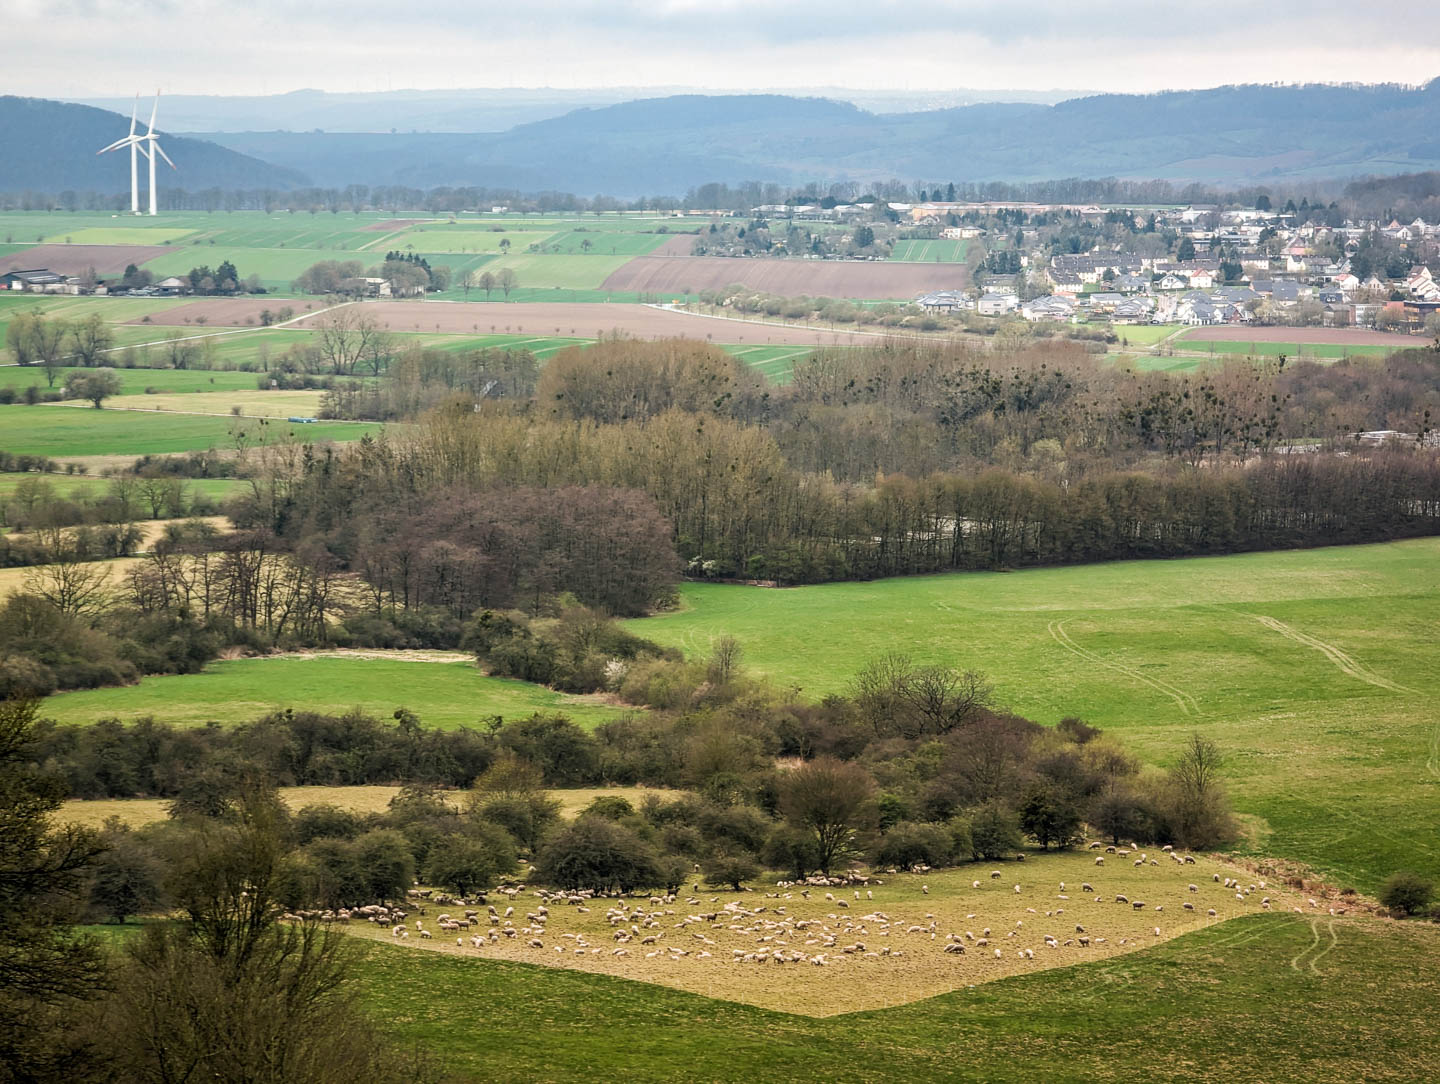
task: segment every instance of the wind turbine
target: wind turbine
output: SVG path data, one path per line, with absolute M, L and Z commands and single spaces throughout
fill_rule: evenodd
M 98 151 L 97 155 L 102 154 L 128 146 L 130 150 L 131 200 L 131 213 L 136 215 L 140 214 L 139 205 L 137 159 L 137 151 L 149 154 L 141 146 L 145 137 L 138 137 L 135 133 L 139 94 L 132 109 L 129 135 Z M 152 161 L 152 193 L 153 191 L 153 159 Z
M 147 134 L 141 138 L 142 142 L 148 145 L 141 148 L 149 160 L 149 215 L 154 217 L 157 213 L 156 160 L 157 154 L 167 162 L 173 170 L 178 169 L 159 145 L 154 128 L 160 92 L 157 88 L 155 101 L 152 107 L 152 114 L 149 122 Z

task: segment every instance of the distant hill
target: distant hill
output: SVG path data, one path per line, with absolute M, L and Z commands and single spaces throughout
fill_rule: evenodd
M 15 192 L 31 189 L 53 192 L 65 190 L 128 193 L 130 184 L 128 152 L 117 152 L 97 157 L 96 151 L 129 133 L 130 116 L 94 108 L 40 99 L 0 96 L 0 167 L 0 191 Z M 162 188 L 183 188 L 194 192 L 208 188 L 292 188 L 307 182 L 302 174 L 266 163 L 205 140 L 169 135 L 162 131 L 162 147 L 178 167 L 173 171 L 161 162 L 157 180 Z M 147 165 L 142 158 L 142 200 L 147 180 Z M 139 121 L 138 130 L 144 132 L 148 111 Z
M 166 95 L 164 107 L 168 129 L 178 132 L 320 131 L 334 133 L 494 133 L 584 108 L 593 108 L 646 98 L 711 93 L 693 88 L 612 86 L 600 88 L 497 88 L 331 92 L 309 89 L 269 95 Z M 801 90 L 755 91 L 797 97 L 821 97 L 854 104 L 871 112 L 916 112 L 991 101 L 1053 103 L 1087 92 L 1052 90 L 983 90 L 960 88 L 941 90 L 863 90 L 841 86 Z M 128 114 L 131 101 L 113 98 L 75 99 L 81 104 Z
M 1016 181 L 1107 176 L 1234 184 L 1284 179 L 1356 177 L 1440 169 L 1440 86 L 1440 79 L 1419 89 L 1396 86 L 1235 86 L 1148 95 L 1097 95 L 1049 105 L 988 103 L 941 110 L 882 114 L 827 99 L 772 95 L 718 96 L 682 95 L 588 108 L 492 134 L 361 135 L 286 133 L 210 134 L 215 142 L 308 174 L 319 184 L 481 185 L 621 195 L 676 194 L 706 181 L 772 181 L 784 184 L 893 178 L 968 181 Z

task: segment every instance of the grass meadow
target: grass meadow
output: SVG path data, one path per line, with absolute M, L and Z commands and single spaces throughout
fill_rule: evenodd
M 1440 984 L 1440 928 L 1360 919 L 1317 919 L 1295 914 L 1244 917 L 1098 964 L 1065 967 L 982 984 L 905 1005 L 821 1018 L 763 1008 L 605 975 L 502 961 L 480 960 L 390 944 L 368 946 L 360 964 L 363 997 L 387 1033 L 436 1055 L 448 1071 L 465 1080 L 553 1080 L 591 1077 L 602 1067 L 622 1065 L 627 1080 L 775 1081 L 842 1076 L 848 1080 L 1033 1081 L 1193 1081 L 1198 1079 L 1415 1081 L 1435 1078 L 1440 1057 L 1427 1037 Z M 865 988 L 855 972 L 810 969 L 819 983 Z
M 44 455 L 57 458 L 111 455 L 133 456 L 236 447 L 236 435 L 243 435 L 250 445 L 292 438 L 307 441 L 350 441 L 384 429 L 379 423 L 322 422 L 300 426 L 279 422 L 237 419 L 220 416 L 184 415 L 150 410 L 74 409 L 58 405 L 36 406 L 0 405 L 0 449 L 20 454 Z
M 1355 356 L 1382 357 L 1395 352 L 1395 346 L 1380 344 L 1299 343 L 1290 343 L 1259 341 L 1251 342 L 1206 340 L 1187 336 L 1175 343 L 1178 349 L 1203 352 L 1218 356 L 1238 355 L 1259 358 L 1276 358 L 1283 354 L 1291 360 L 1306 359 L 1333 360 Z
M 967 259 L 971 242 L 967 240 L 937 239 L 901 240 L 896 243 L 889 257 L 890 261 L 937 263 L 964 263 Z
M 1440 540 L 1428 539 L 1382 545 L 994 573 L 968 573 L 776 590 L 705 584 L 685 585 L 679 611 L 629 622 L 633 632 L 702 655 L 719 635 L 739 638 L 749 668 L 812 699 L 843 690 L 867 659 L 888 651 L 906 652 L 918 662 L 982 671 L 994 682 L 998 703 L 1045 724 L 1075 714 L 1115 734 L 1148 762 L 1165 764 L 1193 731 L 1213 737 L 1228 754 L 1227 782 L 1249 833 L 1239 849 L 1302 860 L 1338 882 L 1370 890 L 1399 867 L 1440 875 L 1440 723 L 1433 706 L 1440 694 Z
M 47 485 L 55 495 L 68 498 L 79 497 L 97 498 L 103 496 L 111 483 L 111 479 L 88 475 L 76 475 L 0 472 L 0 499 L 10 498 L 23 483 Z M 249 483 L 232 479 L 186 479 L 184 484 L 188 492 L 199 493 L 217 501 L 227 499 L 247 489 Z
M 620 716 L 624 711 L 588 698 L 570 696 L 524 682 L 485 676 L 460 654 L 439 662 L 430 654 L 367 652 L 355 655 L 295 654 L 214 662 L 200 674 L 151 676 L 132 686 L 61 693 L 44 701 L 43 713 L 63 723 L 84 724 L 111 717 L 127 720 L 149 715 L 176 725 L 197 726 L 211 722 L 240 723 L 286 708 L 343 714 L 356 708 L 385 719 L 402 706 L 417 714 L 426 725 L 450 728 L 479 725 L 496 714 L 510 720 L 541 713 L 562 712 L 584 726 Z

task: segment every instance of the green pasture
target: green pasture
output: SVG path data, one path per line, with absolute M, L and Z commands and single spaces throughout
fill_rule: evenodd
M 376 249 L 380 258 L 386 250 L 412 250 L 417 252 L 498 254 L 508 249 L 512 253 L 522 253 L 532 244 L 543 244 L 553 235 L 548 231 L 497 231 L 487 228 L 458 229 L 448 224 L 414 226 L 402 234 L 389 239 Z
M 189 245 L 146 262 L 143 266 L 158 279 L 170 276 L 183 276 L 197 266 L 217 267 L 226 260 L 233 263 L 242 279 L 257 274 L 267 288 L 283 289 L 315 263 L 329 259 L 358 259 L 366 263 L 369 257 L 326 253 L 296 245 L 278 248 L 240 247 L 217 244 L 213 245 Z M 378 264 L 381 259 L 378 255 L 371 262 Z
M 351 250 L 385 236 L 386 232 L 367 228 L 391 220 L 388 214 L 339 215 L 278 212 L 243 211 L 239 212 L 164 212 L 154 218 L 107 212 L 0 212 L 0 239 L 10 243 L 64 243 L 67 237 L 75 244 L 164 244 L 168 242 L 249 248 L 300 247 L 316 250 Z
M 147 714 L 177 725 L 245 722 L 284 708 L 342 714 L 356 708 L 386 719 L 400 706 L 417 714 L 428 725 L 449 728 L 478 725 L 498 714 L 509 720 L 558 711 L 588 726 L 622 715 L 618 709 L 520 681 L 488 677 L 467 661 L 417 661 L 370 652 L 366 657 L 288 655 L 215 662 L 199 674 L 146 677 L 138 685 L 57 694 L 44 701 L 43 714 L 64 723 L 88 723 L 117 716 L 127 721 Z
M 889 651 L 906 652 L 918 663 L 981 670 L 994 682 L 998 704 L 1046 724 L 1074 714 L 1117 735 L 1146 761 L 1164 764 L 1193 731 L 1212 736 L 1228 754 L 1228 779 L 1237 808 L 1251 819 L 1245 849 L 1303 860 L 1342 883 L 1373 890 L 1395 868 L 1416 868 L 1440 876 L 1440 651 L 1440 539 L 1388 544 L 1170 561 L 1128 562 L 1006 573 L 966 573 L 776 590 L 708 584 L 686 584 L 679 611 L 628 623 L 639 634 L 702 656 L 719 635 L 736 636 L 752 669 L 813 699 L 844 690 L 867 660 Z
M 789 382 L 795 362 L 814 353 L 815 347 L 788 345 L 764 345 L 760 346 L 722 345 L 722 349 L 763 374 L 772 382 L 782 384 Z
M 544 1081 L 590 1078 L 611 1068 L 636 1081 L 777 1081 L 836 1075 L 859 1081 L 915 1080 L 1007 1082 L 1088 1081 L 1303 1080 L 1419 1081 L 1440 1075 L 1440 1054 L 1428 1039 L 1440 986 L 1440 927 L 1293 915 L 1267 915 L 1237 919 L 1125 956 L 991 982 L 898 1007 L 819 1018 L 770 1011 L 650 984 L 573 970 L 460 956 L 382 943 L 364 945 L 358 967 L 362 1001 L 384 1030 L 407 1047 L 426 1050 L 460 1081 Z M 840 966 L 815 981 L 871 982 Z M 717 959 L 674 966 L 746 967 Z
M 1282 354 L 1291 359 L 1307 358 L 1333 360 L 1353 356 L 1384 356 L 1407 347 L 1375 344 L 1248 342 L 1194 338 L 1187 335 L 1175 342 L 1176 348 L 1188 351 L 1206 352 L 1215 355 L 1237 355 L 1268 358 L 1276 358 Z M 1413 347 L 1420 348 L 1429 345 L 1423 338 L 1417 338 Z
M 508 302 L 538 302 L 643 303 L 661 300 L 661 295 L 640 293 L 635 291 L 608 291 L 598 288 L 573 288 L 554 285 L 536 286 L 521 278 L 519 287 L 512 290 L 508 299 L 497 288 L 487 300 L 483 291 L 474 289 L 466 296 L 457 282 L 446 292 L 426 295 L 429 299 L 494 303 L 498 306 Z M 500 265 L 498 259 L 485 260 L 486 269 L 494 270 Z M 537 257 L 546 260 L 561 260 L 565 257 Z M 583 257 L 588 261 L 595 257 Z M 669 300 L 669 294 L 662 299 Z
M 102 227 L 98 226 L 60 232 L 44 238 L 47 244 L 166 246 L 180 244 L 197 231 L 192 229 L 161 227 Z
M 948 263 L 966 263 L 971 243 L 969 240 L 945 239 L 913 239 L 897 241 L 888 260 L 899 262 Z
M 149 387 L 163 393 L 208 392 L 239 390 L 257 390 L 257 374 L 228 370 L 213 371 L 115 368 L 114 371 L 121 382 L 123 396 L 132 396 L 145 393 Z M 48 386 L 43 366 L 16 367 L 0 368 L 0 387 L 21 388 L 32 385 L 46 390 Z M 56 390 L 63 385 L 69 373 L 87 371 L 78 367 L 68 367 L 60 371 L 55 382 Z
M 630 260 L 630 256 L 590 255 L 548 255 L 516 254 L 512 253 L 486 264 L 486 270 L 498 271 L 504 267 L 514 271 L 521 286 L 532 288 L 552 288 L 586 290 L 598 290 L 606 278 Z M 510 299 L 519 300 L 513 291 Z
M 1183 325 L 1163 324 L 1159 325 L 1147 324 L 1117 324 L 1112 328 L 1122 344 L 1132 346 L 1152 346 L 1180 330 Z
M 27 483 L 46 486 L 55 496 L 68 499 L 102 497 L 111 484 L 112 479 L 91 475 L 76 475 L 3 472 L 0 476 L 0 499 L 11 497 L 20 485 Z M 201 494 L 217 501 L 223 501 L 249 488 L 246 482 L 236 479 L 184 479 L 187 491 Z
M 349 441 L 384 428 L 378 424 L 326 422 L 305 425 L 157 412 L 106 409 L 98 411 L 61 406 L 36 406 L 0 405 L 0 449 L 19 454 L 34 454 L 60 458 L 85 456 L 162 454 L 236 446 L 237 435 L 244 436 L 247 446 L 291 438 L 302 441 Z
M 672 236 L 652 233 L 625 233 L 613 230 L 594 230 L 588 224 L 583 227 L 578 227 L 552 234 L 544 243 L 543 247 L 546 254 L 601 256 L 629 255 L 633 257 L 648 254 L 665 243 Z M 585 241 L 590 242 L 590 248 L 586 250 Z

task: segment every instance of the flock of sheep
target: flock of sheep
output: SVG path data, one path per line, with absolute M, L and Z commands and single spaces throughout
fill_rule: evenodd
M 1201 914 L 1210 919 L 1233 915 L 1237 904 L 1268 911 L 1287 902 L 1268 894 L 1265 880 L 1249 882 L 1217 872 L 1209 879 L 1185 884 L 1179 899 L 1162 896 L 1179 890 L 1178 881 L 1153 879 L 1144 872 L 1163 863 L 1192 867 L 1196 859 L 1165 849 L 1154 856 L 1136 849 L 1093 844 L 1096 865 L 1103 867 L 1107 857 L 1128 863 L 1126 892 L 1098 890 L 1088 882 L 1015 883 L 998 868 L 956 892 L 953 879 L 932 910 L 901 913 L 905 897 L 914 905 L 914 884 L 882 890 L 885 882 L 860 875 L 778 882 L 772 891 L 745 894 L 729 900 L 693 894 L 601 899 L 588 892 L 556 892 L 510 884 L 473 900 L 452 899 L 416 889 L 404 909 L 376 904 L 324 916 L 343 922 L 361 920 L 387 930 L 394 941 L 421 940 L 454 945 L 452 950 L 524 959 L 529 953 L 594 959 L 579 966 L 612 971 L 600 957 L 644 968 L 704 961 L 736 967 L 801 965 L 823 968 L 865 961 L 926 960 L 957 959 L 1009 961 L 1006 971 L 1055 953 L 1057 962 L 1070 962 L 1062 950 L 1111 952 L 1140 946 L 1193 926 Z M 1140 893 L 1147 880 L 1163 901 L 1150 903 Z M 919 891 L 929 904 L 930 884 L 922 880 Z M 1116 907 L 1132 917 L 1115 921 Z M 1322 912 L 1320 903 L 1311 899 L 1309 910 Z

